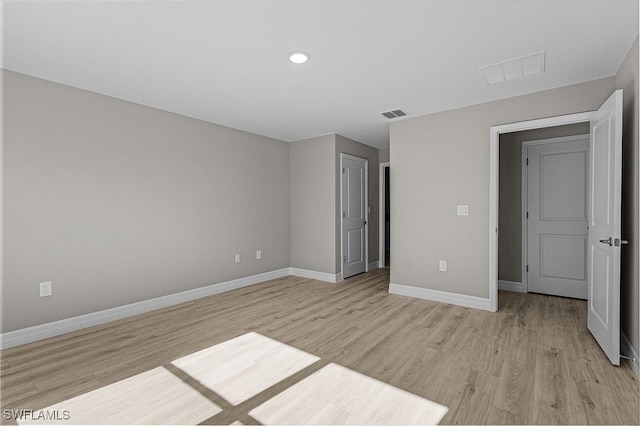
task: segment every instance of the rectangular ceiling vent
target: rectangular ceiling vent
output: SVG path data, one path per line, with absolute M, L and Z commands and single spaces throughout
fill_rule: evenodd
M 479 68 L 481 69 L 489 85 L 506 81 L 520 78 L 545 72 L 545 61 L 546 51 L 536 53 Z
M 398 109 L 396 110 L 385 112 L 383 112 L 382 115 L 389 119 L 391 119 L 406 116 L 407 114 L 402 110 Z

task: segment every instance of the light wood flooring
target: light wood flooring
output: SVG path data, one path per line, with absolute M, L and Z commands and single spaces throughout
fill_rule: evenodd
M 626 360 L 620 368 L 611 365 L 586 329 L 586 302 L 540 295 L 499 292 L 499 311 L 494 313 L 388 294 L 389 269 L 381 269 L 334 284 L 294 277 L 286 277 L 23 346 L 1 351 L 1 409 L 41 409 L 162 366 L 170 370 L 172 361 L 252 331 L 319 357 L 320 361 L 238 405 L 225 407 L 225 401 L 212 400 L 223 411 L 204 421 L 211 424 L 255 423 L 249 412 L 330 363 L 337 364 L 448 407 L 442 424 L 639 424 L 638 380 Z

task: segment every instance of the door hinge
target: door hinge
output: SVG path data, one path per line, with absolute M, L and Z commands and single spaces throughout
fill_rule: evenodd
M 527 167 L 529 164 L 529 160 L 527 157 L 526 162 Z
M 526 272 L 529 272 L 529 265 L 526 265 Z
M 346 263 L 346 256 L 344 256 L 343 259 L 343 263 Z
M 526 215 L 526 219 L 530 218 L 529 217 L 529 213 L 527 210 Z
M 342 214 L 343 219 L 344 218 L 346 217 L 346 213 L 344 211 Z
M 345 171 L 345 168 L 342 168 L 342 172 L 344 175 Z

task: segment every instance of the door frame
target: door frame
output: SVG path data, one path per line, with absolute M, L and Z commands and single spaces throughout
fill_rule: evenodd
M 589 138 L 589 134 L 574 135 L 561 137 L 553 137 L 545 139 L 540 139 L 522 142 L 521 177 L 522 188 L 521 191 L 521 212 L 522 234 L 521 242 L 522 242 L 521 286 L 522 291 L 528 293 L 528 276 L 526 268 L 528 263 L 528 223 L 527 219 L 528 203 L 528 170 L 527 166 L 528 150 L 529 146 L 545 145 L 549 145 L 566 142 L 581 140 Z
M 378 267 L 383 269 L 386 265 L 386 226 L 386 195 L 385 186 L 386 182 L 385 177 L 385 169 L 390 169 L 390 162 L 384 162 L 379 164 L 379 258 Z
M 504 124 L 490 127 L 489 195 L 489 310 L 495 313 L 498 309 L 498 236 L 499 178 L 499 134 L 542 128 L 585 122 L 589 122 L 596 111 L 585 112 Z
M 344 159 L 350 159 L 355 161 L 364 162 L 365 169 L 364 180 L 364 213 L 365 217 L 364 234 L 364 250 L 365 272 L 369 272 L 368 234 L 369 226 L 369 206 L 368 183 L 368 167 L 369 163 L 368 159 L 359 157 L 344 153 L 340 153 L 340 168 L 339 172 L 340 178 L 340 208 L 339 212 L 340 228 L 340 276 L 344 277 L 344 222 L 342 212 L 344 211 L 343 200 L 343 177 L 344 173 L 342 173 Z

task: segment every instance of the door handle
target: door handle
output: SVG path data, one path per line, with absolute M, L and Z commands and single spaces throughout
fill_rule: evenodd
M 609 239 L 603 239 L 598 241 L 604 244 L 609 244 L 607 245 L 612 246 L 613 244 L 612 237 L 607 238 Z
M 628 244 L 628 241 L 623 239 L 615 238 L 614 241 L 614 246 L 619 247 L 617 246 L 624 245 Z

